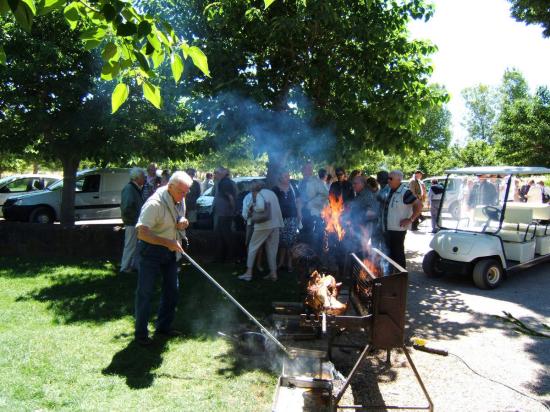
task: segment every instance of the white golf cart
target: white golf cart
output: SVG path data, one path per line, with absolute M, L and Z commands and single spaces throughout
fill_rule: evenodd
M 541 198 L 533 197 L 526 203 L 520 201 L 517 195 L 518 185 L 531 180 L 539 181 L 550 178 L 550 169 L 539 167 L 517 167 L 496 166 L 492 167 L 472 167 L 448 170 L 446 182 L 458 178 L 463 179 L 459 217 L 449 214 L 444 191 L 438 215 L 438 225 L 440 229 L 434 236 L 430 244 L 432 250 L 425 255 L 423 262 L 423 270 L 428 277 L 439 277 L 446 273 L 460 273 L 472 276 L 475 284 L 482 289 L 494 289 L 503 281 L 506 274 L 526 268 L 550 260 L 550 204 L 543 202 L 542 195 L 544 188 L 538 185 L 531 187 L 532 193 L 541 193 Z

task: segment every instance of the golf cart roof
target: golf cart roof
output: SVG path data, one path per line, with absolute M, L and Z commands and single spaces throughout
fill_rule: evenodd
M 518 175 L 531 175 L 550 174 L 550 169 L 543 167 L 529 167 L 507 166 L 483 166 L 479 167 L 472 167 L 449 169 L 444 172 L 448 174 L 454 174 L 493 175 L 507 175 L 511 174 Z

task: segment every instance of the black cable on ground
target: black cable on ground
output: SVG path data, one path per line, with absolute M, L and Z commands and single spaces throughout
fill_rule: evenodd
M 482 378 L 501 385 L 525 397 L 535 401 L 539 403 L 548 410 L 550 411 L 550 407 L 542 401 L 524 393 L 506 384 L 488 377 L 481 374 L 476 371 L 462 358 L 460 356 L 450 352 L 447 354 L 454 356 L 459 360 L 471 371 L 475 374 Z

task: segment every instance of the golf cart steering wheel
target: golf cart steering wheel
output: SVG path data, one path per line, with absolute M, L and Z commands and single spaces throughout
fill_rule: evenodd
M 489 220 L 500 221 L 501 211 L 502 210 L 498 208 L 493 206 L 485 206 L 482 208 L 482 212 Z

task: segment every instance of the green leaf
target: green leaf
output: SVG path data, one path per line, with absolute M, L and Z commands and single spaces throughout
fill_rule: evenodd
M 119 62 L 115 62 L 111 63 L 110 62 L 106 62 L 102 67 L 101 78 L 108 81 L 113 80 L 118 74 L 120 70 L 120 66 Z
M 102 54 L 102 56 L 105 61 L 112 61 L 110 60 L 118 61 L 120 57 L 120 54 L 118 48 L 116 44 L 112 42 L 109 42 L 104 48 Z
M 157 51 L 153 53 L 151 57 L 153 62 L 153 67 L 156 68 L 160 66 L 164 60 L 165 56 L 165 54 L 163 50 L 162 49 L 159 51 Z
M 186 43 L 182 43 L 181 46 L 182 51 L 183 53 L 184 59 L 188 59 L 187 58 L 189 55 L 189 47 Z
M 38 11 L 39 16 L 40 15 L 44 15 L 52 11 L 53 10 L 60 9 L 65 5 L 66 1 L 67 0 L 44 0 L 44 1 Z
M 80 16 L 78 8 L 78 3 L 72 3 L 65 7 L 64 12 L 64 16 L 67 21 L 69 24 L 70 28 L 74 30 L 76 27 L 80 18 Z
M 107 3 L 103 7 L 101 11 L 105 17 L 106 22 L 110 22 L 114 20 L 116 15 L 117 15 L 117 11 L 116 10 L 111 4 Z
M 184 65 L 182 59 L 179 54 L 173 53 L 171 56 L 171 66 L 172 74 L 176 84 L 178 83 L 180 79 L 184 69 Z
M 147 40 L 150 44 L 155 50 L 159 50 L 163 47 L 162 46 L 159 40 L 155 34 L 150 34 L 147 36 Z
M 137 31 L 139 39 L 149 35 L 151 32 L 152 28 L 151 24 L 147 21 L 144 20 L 139 23 Z
M 145 46 L 145 55 L 150 55 L 154 53 L 155 51 L 155 49 L 152 44 L 148 41 L 147 42 Z
M 120 61 L 120 69 L 123 70 L 130 68 L 133 65 L 132 60 L 128 58 L 129 59 L 124 59 Z
M 34 2 L 34 0 L 21 0 L 22 2 L 28 6 L 31 11 L 34 17 L 35 14 L 36 16 L 37 11 L 36 6 Z
M 120 36 L 132 36 L 137 33 L 137 25 L 131 22 L 125 22 L 127 23 L 119 24 L 117 27 L 117 35 Z
M 112 99 L 112 114 L 116 112 L 123 103 L 127 100 L 129 93 L 129 87 L 125 84 L 123 83 L 119 83 L 113 91 L 111 101 Z
M 205 54 L 196 46 L 193 46 L 188 48 L 188 53 L 191 57 L 195 66 L 201 70 L 206 76 L 210 77 L 207 58 Z
M 1 44 L 0 46 L 0 65 L 5 65 L 6 63 L 6 55 L 4 50 Z
M 152 84 L 148 81 L 144 81 L 142 86 L 143 90 L 143 94 L 146 99 L 158 109 L 160 109 L 162 104 L 161 99 L 160 92 L 160 88 Z
M 10 8 L 7 0 L 0 0 L 0 15 L 6 15 L 9 11 L 10 13 Z
M 141 67 L 144 71 L 149 71 L 150 67 L 146 57 L 140 52 L 135 52 L 134 54 L 139 63 Z
M 266 9 L 271 6 L 272 2 L 273 4 L 275 0 L 264 0 L 264 4 L 265 8 Z
M 104 38 L 106 33 L 104 29 L 96 27 L 84 31 L 80 34 L 80 38 L 84 43 L 86 50 L 90 50 L 98 46 Z
M 29 6 L 26 1 L 22 0 L 8 0 L 8 3 L 17 22 L 25 31 L 30 32 L 32 26 L 32 22 L 34 14 Z M 26 0 L 31 2 L 35 11 L 34 3 L 30 0 Z

